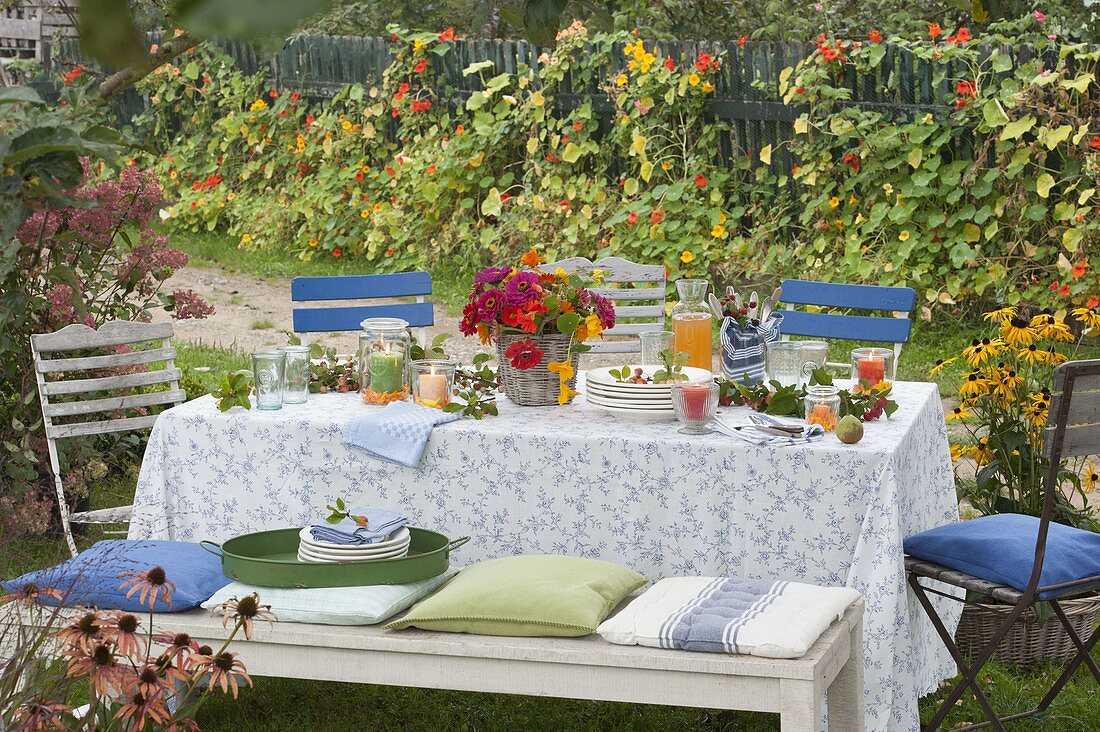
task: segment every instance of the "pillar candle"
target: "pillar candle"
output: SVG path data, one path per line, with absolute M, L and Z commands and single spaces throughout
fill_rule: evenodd
M 430 402 L 441 407 L 449 403 L 449 395 L 447 387 L 447 377 L 443 374 L 436 374 L 433 369 L 432 373 L 428 374 L 421 374 L 418 379 L 418 400 Z
M 860 382 L 867 386 L 871 387 L 876 386 L 884 380 L 884 373 L 885 366 L 884 359 L 876 356 L 869 356 L 857 362 L 857 371 Z
M 683 418 L 691 420 L 702 420 L 707 418 L 707 406 L 711 389 L 709 385 L 684 385 L 680 387 L 682 395 L 682 412 Z
M 370 354 L 370 381 L 369 388 L 376 393 L 392 393 L 402 390 L 402 373 L 404 369 L 404 359 L 402 354 L 389 351 L 376 351 Z

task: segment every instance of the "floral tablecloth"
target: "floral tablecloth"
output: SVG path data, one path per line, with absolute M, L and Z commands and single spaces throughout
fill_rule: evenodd
M 830 435 L 821 441 L 797 447 L 763 447 L 717 434 L 696 438 L 678 433 L 674 423 L 636 423 L 609 416 L 582 402 L 563 408 L 521 408 L 502 400 L 500 417 L 456 422 L 435 428 L 419 470 L 384 462 L 340 443 L 346 420 L 369 409 L 353 394 L 320 395 L 273 412 L 235 410 L 220 414 L 209 396 L 166 410 L 152 430 L 138 484 L 130 537 L 220 541 L 243 533 L 279 527 L 299 527 L 322 517 L 324 505 L 341 496 L 356 504 L 377 504 L 402 509 L 419 524 L 453 537 L 474 537 L 454 558 L 459 565 L 522 552 L 571 554 L 626 564 L 653 580 L 672 575 L 721 575 L 776 578 L 855 588 L 865 596 L 867 730 L 917 730 L 917 699 L 956 669 L 904 583 L 902 538 L 957 519 L 954 484 L 941 405 L 935 384 L 897 382 L 893 393 L 901 408 L 892 419 L 870 423 L 862 443 L 848 447 Z M 748 419 L 745 407 L 722 410 L 734 422 Z M 959 617 L 948 607 L 946 620 L 953 625 Z

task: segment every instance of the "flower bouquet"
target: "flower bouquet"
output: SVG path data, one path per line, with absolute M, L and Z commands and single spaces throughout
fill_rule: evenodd
M 574 390 L 578 355 L 590 349 L 584 342 L 598 337 L 615 323 L 615 308 L 608 299 L 593 292 L 579 276 L 560 269 L 550 273 L 539 270 L 542 258 L 533 249 L 524 254 L 518 266 L 489 267 L 478 272 L 461 318 L 460 329 L 465 336 L 477 335 L 483 343 L 495 345 L 500 366 L 501 383 L 509 400 L 524 406 L 565 405 L 578 393 Z

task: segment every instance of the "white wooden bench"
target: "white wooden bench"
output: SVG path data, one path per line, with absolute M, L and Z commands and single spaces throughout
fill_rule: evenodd
M 613 645 L 596 635 L 583 638 L 516 638 L 408 630 L 386 632 L 375 626 L 336 626 L 292 623 L 257 623 L 252 641 L 233 641 L 250 675 L 596 700 L 780 713 L 783 732 L 819 732 L 824 691 L 828 690 L 829 732 L 863 732 L 864 706 L 862 623 L 864 606 L 861 600 L 819 638 L 804 658 L 789 660 Z M 227 637 L 220 618 L 203 611 L 157 616 L 157 628 L 186 632 L 198 641 L 216 647 Z

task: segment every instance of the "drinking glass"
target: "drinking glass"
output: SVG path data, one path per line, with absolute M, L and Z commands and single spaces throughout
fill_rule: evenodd
M 283 402 L 283 382 L 286 359 L 285 354 L 279 351 L 259 351 L 252 354 L 252 358 L 256 404 L 258 410 L 276 410 L 281 409 Z
M 797 341 L 802 348 L 802 384 L 808 383 L 814 371 L 825 367 L 828 361 L 829 345 L 826 341 L 808 340 Z
M 719 398 L 719 385 L 714 382 L 703 384 L 673 384 L 672 389 L 672 399 L 676 416 L 683 426 L 678 432 L 694 435 L 704 435 L 712 432 L 706 426 L 716 415 Z
M 283 404 L 289 404 L 305 403 L 308 399 L 310 375 L 310 350 L 308 346 L 296 345 L 287 345 L 277 349 L 285 355 L 285 363 L 283 381 Z
M 666 330 L 658 330 L 654 331 L 646 331 L 639 334 L 641 345 L 641 365 L 645 366 L 652 365 L 658 365 L 662 363 L 660 355 L 661 351 L 672 348 L 673 332 Z
M 803 372 L 803 351 L 799 342 L 789 341 L 780 341 L 767 344 L 767 374 L 769 381 L 775 381 L 784 386 L 797 386 L 801 383 Z

